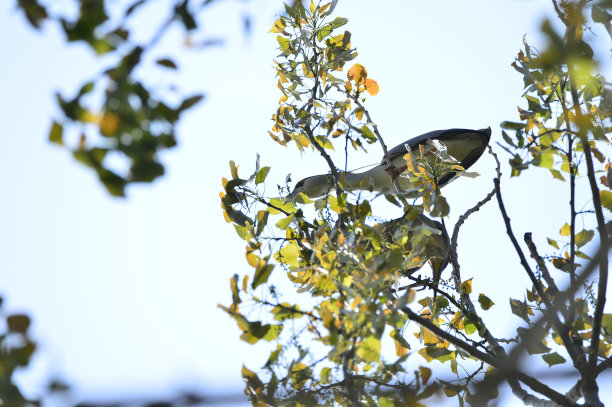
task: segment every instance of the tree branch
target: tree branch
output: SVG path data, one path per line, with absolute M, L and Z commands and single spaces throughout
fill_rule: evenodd
M 559 393 L 532 377 L 515 369 L 514 367 L 504 361 L 478 350 L 472 346 L 462 341 L 438 327 L 430 320 L 422 317 L 415 313 L 406 306 L 402 310 L 407 314 L 409 319 L 429 330 L 437 336 L 449 342 L 455 346 L 465 351 L 474 357 L 500 370 L 505 371 L 508 378 L 513 378 L 521 381 L 535 391 L 550 398 L 558 404 L 564 406 L 575 406 L 575 404 L 564 395 Z
M 528 263 L 526 258 L 513 232 L 508 215 L 505 208 L 501 194 L 500 183 L 500 179 L 496 178 L 494 182 L 497 194 L 497 198 L 499 206 L 506 228 L 507 233 L 519 257 L 521 264 L 530 278 L 540 297 L 545 304 L 549 315 L 555 328 L 559 333 L 564 345 L 566 348 L 575 365 L 581 359 L 581 354 L 570 339 L 567 327 L 560 321 L 556 313 L 558 309 L 552 305 L 547 296 Z
M 506 363 L 511 367 L 516 365 L 521 355 L 526 349 L 531 342 L 535 339 L 538 328 L 549 322 L 551 317 L 550 309 L 548 313 L 543 313 L 535 322 L 531 323 L 531 327 L 527 334 L 523 335 L 522 340 L 510 350 Z M 563 303 L 572 298 L 575 293 L 573 290 L 582 285 L 589 277 L 596 267 L 600 256 L 608 256 L 609 247 L 604 250 L 600 245 L 596 254 L 577 278 L 575 287 L 571 285 L 567 289 L 559 294 L 558 303 Z M 502 370 L 488 375 L 483 382 L 482 385 L 487 388 L 498 386 L 500 382 L 507 379 L 505 371 Z

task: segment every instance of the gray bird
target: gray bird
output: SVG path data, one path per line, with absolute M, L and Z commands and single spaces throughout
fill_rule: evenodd
M 402 247 L 406 253 L 412 253 L 413 256 L 420 259 L 420 262 L 413 267 L 402 271 L 406 276 L 410 275 L 421 268 L 425 262 L 429 263 L 433 272 L 433 297 L 435 303 L 438 292 L 438 286 L 442 272 L 447 266 L 450 260 L 450 241 L 443 225 L 439 222 L 432 219 L 421 213 L 414 216 L 409 212 L 400 218 L 385 222 L 383 224 L 385 235 L 389 242 L 399 242 L 403 236 L 408 237 Z
M 460 129 L 435 130 L 413 138 L 388 150 L 389 156 L 394 166 L 400 169 L 405 169 L 406 163 L 403 157 L 409 148 L 414 156 L 419 154 L 419 146 L 423 145 L 426 150 L 433 148 L 426 143 L 430 140 L 437 140 L 443 143 L 447 149 L 447 153 L 454 157 L 464 169 L 467 169 L 477 161 L 484 152 L 491 136 L 491 128 L 478 130 Z M 381 163 L 373 168 L 362 173 L 347 172 L 341 173 L 343 188 L 348 191 L 361 190 L 368 190 L 381 193 L 393 193 L 395 189 L 391 175 L 387 172 L 388 166 L 384 158 Z M 333 182 L 330 174 L 322 174 L 305 178 L 296 183 L 294 190 L 285 198 L 292 201 L 302 192 L 310 198 L 317 198 L 325 195 L 334 188 Z M 414 197 L 418 191 L 407 177 L 397 177 L 403 194 Z M 440 186 L 444 186 L 456 177 L 456 172 L 450 172 L 441 176 L 438 181 Z

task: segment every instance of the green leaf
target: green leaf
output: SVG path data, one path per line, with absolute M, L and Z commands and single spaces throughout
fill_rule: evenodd
M 469 322 L 464 324 L 464 329 L 466 333 L 466 334 L 470 335 L 476 332 L 477 330 L 477 328 L 475 324 L 471 322 Z
M 280 35 L 278 36 L 277 37 L 277 42 L 279 43 L 280 47 L 281 50 L 283 54 L 289 54 L 290 40 Z
M 525 124 L 524 123 L 520 123 L 505 121 L 504 121 L 499 125 L 504 129 L 517 131 L 525 128 Z
M 293 214 L 291 214 L 291 215 L 278 221 L 276 224 L 277 227 L 282 230 L 286 229 L 289 225 L 293 219 L 295 215 Z
M 554 239 L 547 238 L 548 243 L 552 246 L 557 249 L 559 249 L 559 247 L 557 241 L 553 240 Z
M 380 339 L 379 339 L 374 336 L 369 336 L 357 347 L 357 356 L 364 360 L 368 362 L 377 362 L 379 361 L 381 345 Z
M 510 145 L 514 147 L 516 147 L 513 141 L 512 140 L 504 130 L 502 130 L 502 136 L 505 142 Z
M 256 226 L 257 224 L 256 235 L 258 236 L 262 233 L 264 228 L 267 224 L 269 213 L 267 210 L 260 210 L 259 212 L 258 210 L 256 221 L 257 219 Z
M 49 141 L 56 144 L 63 145 L 63 126 L 58 123 L 55 120 L 52 125 L 52 127 L 49 133 Z
M 270 170 L 270 167 L 268 166 L 264 166 L 266 167 L 262 167 L 258 172 L 255 178 L 255 183 L 258 184 L 259 184 L 264 182 Z
M 612 314 L 603 314 L 602 319 L 602 326 L 606 331 L 609 336 L 612 336 Z
M 514 299 L 510 299 L 510 304 L 512 313 L 518 316 L 527 322 L 529 322 L 529 318 L 528 313 L 529 308 L 525 302 Z
M 268 203 L 274 207 L 274 208 L 271 208 L 273 207 L 268 208 L 270 214 L 275 215 L 283 213 L 275 208 L 279 208 L 288 213 L 292 213 L 296 211 L 296 208 L 293 202 L 285 202 L 278 198 L 271 198 Z
M 385 397 L 379 397 L 378 400 L 378 405 L 381 407 L 395 407 L 395 404 L 393 400 L 389 398 Z
M 234 225 L 236 231 L 240 238 L 244 240 L 249 241 L 252 237 L 252 236 L 248 228 L 245 226 Z
M 265 283 L 268 279 L 274 267 L 274 266 L 266 262 L 262 262 L 262 264 L 259 264 L 255 272 L 252 284 L 252 288 L 254 289 L 261 284 Z
M 563 357 L 556 352 L 548 354 L 542 355 L 542 359 L 550 366 L 565 363 L 566 361 Z
M 561 173 L 561 172 L 555 169 L 550 169 L 551 175 L 554 177 L 552 178 L 558 179 L 562 181 L 565 181 L 565 179 Z
M 602 190 L 600 190 L 600 197 L 602 206 L 609 210 L 610 211 L 612 211 L 612 191 Z
M 370 143 L 372 143 L 376 141 L 376 137 L 375 135 L 369 127 L 370 126 L 365 125 L 360 128 L 361 135 L 364 138 Z
M 491 308 L 494 304 L 494 302 L 485 295 L 481 293 L 478 298 L 480 305 L 483 310 L 487 310 Z
M 317 32 L 317 40 L 320 41 L 321 41 L 326 37 L 332 32 L 333 28 L 331 24 L 326 24 L 326 25 L 320 28 Z
M 185 98 L 177 110 L 181 112 L 190 108 L 195 105 L 199 102 L 204 98 L 204 95 L 200 94 Z
M 547 150 L 536 155 L 533 161 L 533 164 L 540 167 L 545 168 L 552 169 L 554 163 L 554 159 L 552 150 Z
M 174 61 L 168 58 L 162 58 L 157 60 L 156 59 L 156 63 L 161 66 L 171 69 L 178 69 L 178 67 Z
M 48 18 L 48 14 L 46 8 L 40 4 L 38 0 L 19 0 L 17 3 L 18 6 L 22 8 L 29 23 L 34 27 L 38 29 L 46 18 Z
M 588 243 L 590 241 L 591 241 L 594 236 L 594 231 L 590 230 L 582 230 L 582 231 L 575 235 L 575 242 L 577 246 L 577 247 L 581 247 Z
M 336 28 L 338 28 L 348 23 L 348 19 L 347 18 L 337 17 L 331 23 L 330 21 L 330 25 L 335 29 Z

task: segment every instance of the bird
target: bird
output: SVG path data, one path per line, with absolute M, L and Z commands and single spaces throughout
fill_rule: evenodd
M 414 215 L 413 211 L 408 211 L 402 217 L 385 222 L 380 225 L 384 228 L 384 235 L 389 242 L 404 242 L 401 247 L 405 253 L 411 253 L 411 258 L 416 262 L 413 267 L 403 270 L 403 274 L 407 276 L 412 274 L 423 266 L 425 262 L 428 262 L 433 272 L 433 301 L 436 302 L 438 291 L 438 287 L 442 272 L 446 268 L 449 263 L 450 257 L 450 241 L 443 224 L 430 218 L 422 213 L 418 213 Z M 405 235 L 408 239 L 402 239 Z
M 411 154 L 418 154 L 421 144 L 427 152 L 434 148 L 426 143 L 431 140 L 437 140 L 443 143 L 447 149 L 447 153 L 455 158 L 460 166 L 467 169 L 477 161 L 484 152 L 490 140 L 491 134 L 491 128 L 489 128 L 476 130 L 456 128 L 443 130 L 434 130 L 408 140 L 388 150 L 388 156 L 395 167 L 402 171 L 406 169 L 406 162 L 404 158 L 410 148 Z M 380 164 L 369 170 L 360 173 L 350 172 L 342 172 L 340 175 L 342 186 L 346 191 L 365 190 L 382 193 L 391 193 L 395 191 L 392 174 L 387 171 L 389 167 L 384 157 Z M 310 198 L 317 198 L 325 195 L 335 188 L 331 174 L 322 174 L 305 178 L 297 182 L 293 190 L 284 200 L 293 201 L 302 192 Z M 418 195 L 418 190 L 407 177 L 397 177 L 403 195 L 411 197 Z M 444 186 L 456 177 L 456 172 L 451 171 L 438 178 L 438 186 Z

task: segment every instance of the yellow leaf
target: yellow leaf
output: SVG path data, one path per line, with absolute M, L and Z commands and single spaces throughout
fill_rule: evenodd
M 397 341 L 394 341 L 396 354 L 399 357 L 405 356 L 408 352 L 408 349 L 399 344 Z
M 110 135 L 116 132 L 119 126 L 120 122 L 119 116 L 116 114 L 108 112 L 105 112 L 102 117 L 99 124 L 100 132 L 105 135 Z
M 331 3 L 328 3 L 320 7 L 320 13 L 324 13 L 331 5 Z
M 286 26 L 286 25 L 282 19 L 277 19 L 273 25 L 272 30 L 271 28 L 270 32 L 275 33 L 279 33 L 283 31 Z
M 462 292 L 465 294 L 471 294 L 472 290 L 472 279 L 471 279 L 464 281 L 461 285 Z
M 434 334 L 430 331 L 426 329 L 424 329 L 423 336 L 423 342 L 428 345 L 433 345 L 438 343 L 439 342 L 439 338 Z
M 252 253 L 248 253 L 246 256 L 246 257 L 248 264 L 255 268 L 259 265 L 259 263 L 261 260 L 258 256 Z
M 378 362 L 380 355 L 381 343 L 379 339 L 374 336 L 369 336 L 358 346 L 357 351 L 357 356 L 363 359 L 368 362 Z
M 566 223 L 561 229 L 560 231 L 560 235 L 563 236 L 569 236 L 571 232 L 570 226 Z
M 355 115 L 358 120 L 362 120 L 363 114 L 364 113 L 364 109 L 360 107 L 354 111 Z
M 283 247 L 275 256 L 276 260 L 281 262 L 290 266 L 297 267 L 299 264 L 299 249 L 295 243 L 290 243 Z
M 315 2 L 311 0 L 310 6 L 310 10 L 312 14 L 314 14 L 317 8 Z

